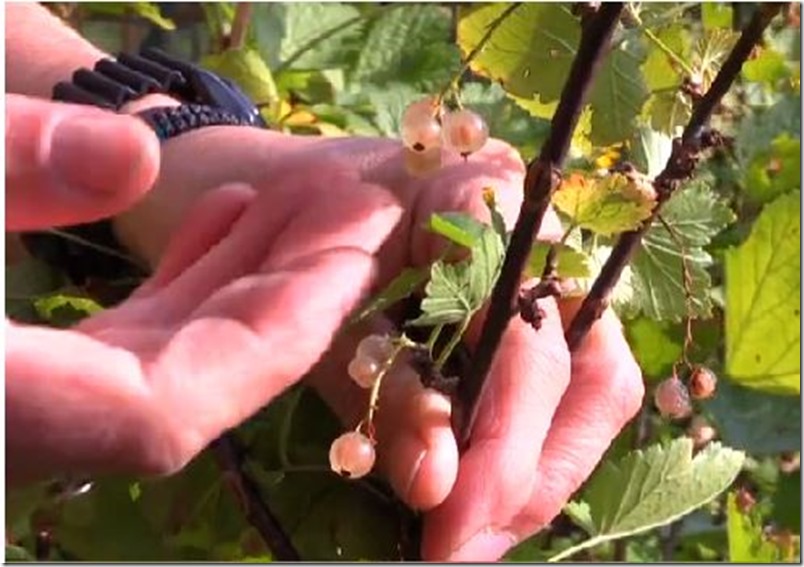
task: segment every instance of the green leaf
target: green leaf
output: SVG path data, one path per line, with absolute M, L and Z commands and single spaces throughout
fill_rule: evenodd
M 163 16 L 157 3 L 145 2 L 90 2 L 81 4 L 81 8 L 89 13 L 110 15 L 115 16 L 122 16 L 128 13 L 133 13 L 143 18 L 161 28 L 167 30 L 172 30 L 176 29 L 175 23 L 170 19 Z
M 782 561 L 781 554 L 776 546 L 765 538 L 762 529 L 762 524 L 750 513 L 742 513 L 738 507 L 735 493 L 729 493 L 727 501 L 727 524 L 729 561 L 736 563 L 773 563 Z
M 51 325 L 62 328 L 70 327 L 83 319 L 103 310 L 103 307 L 90 298 L 71 296 L 59 294 L 40 298 L 34 301 L 34 307 L 40 317 Z
M 730 446 L 750 453 L 755 456 L 762 455 L 773 455 L 786 451 L 795 451 L 801 449 L 801 402 L 800 397 L 771 394 L 736 385 L 730 380 L 723 379 L 719 382 L 716 396 L 704 403 L 707 414 L 711 415 L 722 440 Z
M 584 278 L 589 277 L 591 273 L 590 264 L 590 259 L 584 252 L 575 249 L 568 245 L 559 243 L 555 245 L 557 248 L 558 277 L 563 278 Z M 543 242 L 536 242 L 531 250 L 530 256 L 525 269 L 525 275 L 530 278 L 537 278 L 541 276 L 545 263 L 547 255 L 551 245 Z
M 745 167 L 760 153 L 765 152 L 775 139 L 779 137 L 781 133 L 786 132 L 794 138 L 800 138 L 801 126 L 801 96 L 786 96 L 768 108 L 756 109 L 740 122 L 735 141 L 735 152 L 740 163 Z
M 17 542 L 29 535 L 32 527 L 32 517 L 39 508 L 47 505 L 51 499 L 48 494 L 48 483 L 44 482 L 32 484 L 8 489 L 6 493 L 5 512 L 7 532 L 12 534 Z
M 678 135 L 681 129 L 689 120 L 692 114 L 692 105 L 687 97 L 676 90 L 667 90 L 656 93 L 649 98 L 642 115 L 649 117 L 651 127 L 670 136 Z
M 450 264 L 442 260 L 436 262 L 431 266 L 430 280 L 425 288 L 426 296 L 421 305 L 422 315 L 408 324 L 418 326 L 427 326 L 462 322 L 468 320 L 484 303 L 489 296 L 499 274 L 504 254 L 504 248 L 500 236 L 491 228 L 486 228 L 481 236 L 471 249 L 471 257 L 459 263 Z
M 766 48 L 761 51 L 758 57 L 745 62 L 742 68 L 743 77 L 749 81 L 765 83 L 775 83 L 791 76 L 791 70 L 788 66 L 783 55 L 772 49 Z
M 715 235 L 734 219 L 734 213 L 702 182 L 698 182 L 678 191 L 666 204 L 660 213 L 672 233 L 660 221 L 656 220 L 645 236 L 631 264 L 636 308 L 650 318 L 661 320 L 679 320 L 688 314 L 698 317 L 707 317 L 711 309 L 711 300 L 709 296 L 711 281 L 706 269 L 712 262 L 712 258 L 704 249 Z M 691 308 L 688 312 L 684 288 L 682 258 L 685 252 L 691 279 Z
M 730 486 L 740 471 L 745 457 L 743 453 L 712 443 L 693 457 L 693 444 L 691 439 L 684 437 L 673 440 L 666 446 L 654 445 L 643 451 L 638 449 L 616 462 L 605 462 L 589 482 L 583 493 L 583 499 L 589 507 L 591 538 L 553 557 L 552 562 L 572 555 L 578 551 L 612 540 L 637 534 L 675 521 L 710 501 Z
M 679 90 L 684 72 L 679 64 L 655 43 L 651 42 L 642 69 L 646 84 L 651 93 L 643 111 L 643 116 L 649 121 L 653 129 L 668 135 L 675 135 L 678 127 L 685 125 L 691 114 L 691 103 Z M 656 37 L 665 47 L 688 65 L 692 65 L 690 61 L 693 45 L 693 40 L 689 31 L 681 22 L 666 27 L 655 32 Z
M 8 562 L 34 562 L 38 560 L 26 549 L 23 547 L 6 543 L 5 548 L 5 560 Z
M 445 213 L 435 213 L 431 215 L 429 226 L 430 230 L 446 238 L 455 243 L 470 249 L 482 236 L 486 228 L 484 224 L 474 218 L 462 213 L 447 212 Z
M 635 134 L 633 162 L 637 169 L 649 178 L 654 179 L 665 167 L 672 152 L 672 137 L 662 132 L 646 127 L 641 127 Z
M 450 22 L 449 13 L 436 5 L 420 4 L 407 4 L 404 9 L 387 9 L 369 25 L 358 57 L 349 78 L 352 83 L 369 83 L 385 87 L 391 82 L 405 83 L 423 92 L 435 92 L 444 86 L 459 69 L 459 54 L 455 46 L 446 40 L 449 36 Z
M 588 503 L 584 501 L 569 501 L 562 510 L 575 524 L 583 529 L 586 533 L 591 535 L 596 533 L 596 528 L 591 515 L 591 509 Z
M 642 221 L 650 216 L 654 201 L 636 189 L 633 183 L 622 174 L 612 174 L 601 179 L 588 177 L 578 174 L 567 176 L 553 196 L 552 203 L 562 213 L 567 216 L 571 224 L 604 235 L 610 235 L 636 228 Z
M 632 318 L 638 314 L 638 305 L 635 301 L 634 278 L 632 269 L 630 265 L 626 265 L 623 270 L 618 281 L 609 297 L 610 303 L 617 315 L 624 319 Z M 588 294 L 606 262 L 612 251 L 612 247 L 605 245 L 593 246 L 589 254 L 590 275 L 586 278 L 576 279 L 577 289 L 573 294 L 582 296 Z
M 773 498 L 773 521 L 780 529 L 789 529 L 792 533 L 801 534 L 801 473 L 800 469 L 791 473 L 780 473 L 777 483 L 777 488 Z
M 389 82 L 382 86 L 369 85 L 362 88 L 360 92 L 361 96 L 365 97 L 374 113 L 373 121 L 379 133 L 383 136 L 397 138 L 401 136 L 401 119 L 407 106 L 414 102 L 422 99 L 427 96 L 418 89 L 408 84 L 396 82 Z
M 589 136 L 591 131 L 592 115 L 591 107 L 587 104 L 583 109 L 579 118 L 572 137 L 570 151 L 571 156 L 589 156 L 593 151 Z M 536 119 L 536 124 L 543 125 L 544 131 L 543 138 L 544 140 L 549 132 L 549 121 L 552 117 L 558 105 L 557 100 L 551 103 L 543 104 L 538 97 L 531 99 L 508 95 L 516 104 Z M 533 155 L 537 154 L 534 148 Z
M 801 160 L 801 153 L 800 140 L 792 138 L 786 131 L 772 141 L 770 148 L 757 153 L 745 171 L 744 185 L 748 196 L 754 201 L 760 203 L 766 203 L 785 193 L 800 190 Z
M 161 28 L 167 30 L 176 30 L 176 25 L 172 20 L 164 17 L 161 13 L 160 7 L 157 3 L 145 2 L 135 2 L 126 4 L 134 13 Z
M 355 43 L 359 40 L 365 22 L 356 7 L 344 3 L 298 2 L 283 3 L 258 3 L 254 5 L 253 23 L 255 36 L 261 53 L 273 70 L 281 64 L 288 69 L 311 70 L 346 66 L 355 55 L 358 47 Z
M 339 485 L 322 492 L 313 501 L 307 512 L 294 529 L 294 542 L 306 561 L 330 561 L 387 560 L 398 556 L 396 526 L 389 519 L 393 517 L 390 503 L 384 502 L 358 485 L 342 481 Z
M 648 96 L 648 90 L 642 78 L 640 67 L 643 58 L 637 52 L 639 43 L 633 39 L 622 44 L 607 57 L 599 72 L 593 85 L 589 100 L 592 111 L 590 139 L 595 145 L 606 145 L 630 139 L 634 126 L 634 122 Z
M 34 305 L 35 298 L 42 295 L 52 293 L 63 287 L 68 283 L 65 276 L 53 269 L 45 263 L 33 258 L 27 258 L 6 267 L 5 272 L 6 295 L 5 297 L 6 315 L 10 318 L 20 322 L 33 323 L 41 323 L 41 319 Z
M 364 320 L 372 314 L 386 310 L 392 305 L 408 297 L 416 291 L 427 279 L 429 275 L 429 270 L 426 266 L 417 268 L 406 268 L 397 276 L 358 313 L 352 320 L 352 322 L 358 322 Z
M 727 252 L 725 259 L 726 300 L 726 371 L 732 380 L 749 387 L 772 392 L 800 394 L 800 192 L 794 192 L 783 196 L 766 206 L 752 228 L 749 238 L 740 246 Z
M 249 48 L 242 49 L 229 49 L 219 54 L 208 55 L 202 59 L 202 66 L 227 78 L 237 83 L 251 99 L 260 104 L 274 103 L 278 97 L 276 85 L 271 72 L 257 50 Z
M 731 5 L 723 3 L 709 2 L 701 3 L 701 19 L 705 29 L 723 28 L 728 29 L 732 27 L 733 17 L 733 11 Z
M 678 328 L 667 322 L 661 322 L 645 317 L 640 317 L 626 322 L 625 326 L 626 336 L 636 359 L 644 375 L 657 379 L 668 376 L 672 370 L 673 364 L 682 356 L 683 335 Z
M 96 483 L 87 494 L 68 500 L 63 506 L 58 524 L 58 541 L 61 548 L 84 561 L 155 561 L 176 558 L 163 544 L 160 530 L 151 523 L 152 518 L 146 517 L 138 503 L 131 502 L 127 481 L 105 480 Z M 162 507 L 169 506 L 169 502 L 162 500 Z
M 661 90 L 678 88 L 683 77 L 683 71 L 675 60 L 655 43 L 651 42 L 647 51 L 647 55 L 642 66 L 642 70 L 646 84 L 651 92 Z M 656 37 L 661 44 L 683 61 L 688 64 L 693 42 L 690 32 L 683 23 L 677 23 L 663 28 L 654 32 Z

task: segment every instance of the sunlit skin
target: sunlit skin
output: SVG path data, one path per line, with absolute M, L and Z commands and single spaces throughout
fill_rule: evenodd
M 100 168 L 106 192 L 73 186 L 67 192 L 48 151 L 51 122 L 79 109 L 33 107 L 31 102 L 10 99 L 7 108 L 7 229 L 20 230 L 88 220 L 129 209 L 115 220 L 117 234 L 126 247 L 155 267 L 155 274 L 126 302 L 67 331 L 7 324 L 6 371 L 8 472 L 13 481 L 66 472 L 167 474 L 178 470 L 223 431 L 242 422 L 305 374 L 349 428 L 365 415 L 368 392 L 352 382 L 346 370 L 360 339 L 372 332 L 384 332 L 398 323 L 394 315 L 376 317 L 363 327 L 342 329 L 343 322 L 359 303 L 407 266 L 422 266 L 438 256 L 445 242 L 423 228 L 433 211 L 463 211 L 488 221 L 481 190 L 491 185 L 510 225 L 516 219 L 525 168 L 514 150 L 493 139 L 467 161 L 446 151 L 439 170 L 425 179 L 408 174 L 400 141 L 362 138 L 326 139 L 292 137 L 248 128 L 212 127 L 157 145 L 151 133 L 132 121 L 115 126 L 137 168 Z M 637 410 L 643 397 L 642 379 L 615 317 L 607 311 L 571 358 L 561 330 L 578 304 L 545 300 L 546 319 L 539 333 L 517 319 L 510 324 L 493 365 L 469 448 L 460 458 L 450 426 L 448 400 L 424 387 L 404 364 L 384 380 L 376 433 L 378 468 L 406 503 L 425 512 L 422 555 L 428 560 L 493 560 L 550 521 L 592 471 L 612 440 Z M 553 238 L 560 232 L 554 215 L 546 221 L 541 236 Z M 480 317 L 467 335 L 470 347 L 479 336 Z

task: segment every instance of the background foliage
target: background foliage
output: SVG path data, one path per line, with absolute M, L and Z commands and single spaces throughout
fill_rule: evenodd
M 724 560 L 758 562 L 798 559 L 800 526 L 800 31 L 796 5 L 779 16 L 717 115 L 715 126 L 734 141 L 702 164 L 696 179 L 674 197 L 663 212 L 664 223 L 653 226 L 615 292 L 614 301 L 649 388 L 669 375 L 682 353 L 686 315 L 696 316 L 690 358 L 713 369 L 721 378 L 716 397 L 698 409 L 716 429 L 720 440 L 698 452 L 684 435 L 688 422 L 670 423 L 658 417 L 648 395 L 642 412 L 613 444 L 603 464 L 554 524 L 509 553 L 508 560 L 543 560 L 579 545 L 578 560 L 679 561 Z M 485 116 L 493 135 L 508 141 L 530 160 L 542 143 L 577 46 L 581 27 L 567 4 L 525 4 L 500 21 L 507 4 L 290 3 L 254 5 L 245 36 L 231 37 L 235 4 L 156 4 L 141 2 L 49 5 L 91 40 L 109 52 L 154 45 L 235 79 L 255 99 L 273 128 L 300 134 L 398 136 L 401 112 L 412 100 L 443 91 L 460 76 L 463 58 L 481 43 L 490 25 L 498 26 L 459 84 L 462 103 Z M 207 453 L 178 475 L 165 480 L 102 479 L 81 495 L 66 497 L 83 483 L 47 483 L 9 494 L 7 505 L 8 557 L 71 560 L 270 560 L 270 554 L 243 515 L 235 495 Z M 588 176 L 625 158 L 652 177 L 665 165 L 672 139 L 690 116 L 695 91 L 708 87 L 750 13 L 751 4 L 631 4 L 574 137 L 569 168 Z M 340 427 L 315 394 L 296 386 L 237 431 L 249 454 L 248 470 L 259 480 L 262 492 L 306 560 L 391 560 L 410 556 L 416 541 L 417 518 L 401 506 L 378 478 L 347 483 L 329 472 L 325 455 Z M 113 280 L 96 289 L 77 289 L 46 265 L 28 261 L 6 270 L 8 316 L 65 327 L 108 303 Z M 567 242 L 581 287 L 588 287 L 615 240 L 612 235 L 628 228 L 637 214 L 579 193 L 572 207 L 556 203 L 567 222 L 585 230 Z M 682 277 L 682 257 L 691 273 L 688 299 Z

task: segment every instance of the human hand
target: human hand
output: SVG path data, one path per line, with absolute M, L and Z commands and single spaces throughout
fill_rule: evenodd
M 548 316 L 538 333 L 517 319 L 511 322 L 496 357 L 469 450 L 459 457 L 450 425 L 450 405 L 444 397 L 422 387 L 412 370 L 401 369 L 384 380 L 377 423 L 379 467 L 401 498 L 414 508 L 426 510 L 422 554 L 427 560 L 496 560 L 517 542 L 545 526 L 592 471 L 612 440 L 638 409 L 643 395 L 642 378 L 613 315 L 608 313 L 594 326 L 581 347 L 570 357 L 561 330 L 576 305 L 550 299 L 542 302 Z M 420 180 L 405 173 L 400 145 L 390 140 L 297 138 L 244 129 L 212 129 L 166 149 L 163 183 L 142 206 L 118 220 L 119 233 L 140 254 L 156 263 L 172 226 L 193 201 L 215 184 L 233 180 L 277 179 L 275 169 L 286 160 L 295 159 L 312 183 L 328 183 L 313 165 L 323 158 L 343 161 L 362 178 L 390 189 L 404 206 L 405 215 L 379 253 L 379 271 L 373 283 L 375 291 L 406 266 L 424 264 L 438 255 L 443 243 L 423 228 L 432 211 L 461 210 L 487 220 L 487 212 L 480 196 L 482 186 L 493 185 L 509 225 L 514 221 L 521 197 L 523 166 L 506 145 L 494 141 L 467 162 L 448 160 L 437 174 Z M 366 410 L 365 392 L 353 385 L 345 370 L 362 335 L 394 327 L 393 317 L 377 317 L 368 328 L 345 330 L 309 378 L 349 427 L 359 422 Z M 546 219 L 542 236 L 555 236 L 558 229 L 554 215 Z M 476 321 L 467 338 L 476 340 L 480 321 Z M 152 231 L 137 230 L 147 218 Z
M 165 474 L 176 471 L 225 429 L 236 426 L 309 369 L 326 349 L 342 320 L 361 298 L 375 266 L 371 255 L 396 223 L 400 209 L 385 191 L 357 180 L 349 174 L 319 163 L 327 187 L 291 174 L 281 175 L 282 185 L 261 191 L 242 185 L 230 185 L 208 192 L 186 217 L 155 275 L 126 302 L 65 331 L 6 323 L 6 402 L 8 473 L 12 484 L 52 473 L 93 474 L 116 471 Z M 69 199 L 53 200 L 54 208 L 33 209 L 24 198 L 10 199 L 8 216 L 15 227 L 40 228 L 55 222 L 75 222 Z M 38 191 L 55 193 L 64 187 L 34 166 L 43 160 L 29 149 L 27 154 L 9 154 L 17 159 L 34 156 L 28 167 L 17 162 L 15 181 L 34 180 Z M 110 211 L 97 205 L 85 208 L 88 216 Z M 330 286 L 326 283 L 349 280 L 349 286 Z
M 120 212 L 142 196 L 153 184 L 158 172 L 160 155 L 158 139 L 142 121 L 89 107 L 50 102 L 8 93 L 6 97 L 6 230 L 17 231 L 94 221 Z

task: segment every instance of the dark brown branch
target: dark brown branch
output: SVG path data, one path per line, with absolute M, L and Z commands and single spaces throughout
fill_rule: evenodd
M 230 35 L 229 46 L 232 49 L 240 49 L 244 46 L 253 8 L 253 4 L 246 2 L 238 2 L 236 6 Z
M 301 561 L 301 557 L 282 527 L 279 521 L 273 514 L 263 498 L 258 485 L 243 468 L 243 460 L 242 451 L 233 433 L 229 432 L 222 435 L 210 445 L 211 450 L 230 485 L 244 510 L 246 518 L 257 531 L 265 542 L 275 561 Z
M 623 8 L 623 3 L 606 3 L 585 21 L 579 47 L 552 120 L 550 134 L 538 157 L 529 164 L 524 185 L 524 200 L 507 250 L 500 277 L 493 291 L 488 312 L 468 374 L 461 379 L 457 391 L 458 405 L 452 416 L 460 445 L 466 447 L 477 411 L 477 402 L 482 394 L 488 372 L 506 327 L 515 309 L 514 304 L 519 290 L 521 276 L 551 197 L 560 180 L 560 170 L 570 145 L 573 133 L 596 71 L 609 49 L 610 40 Z
M 580 344 L 593 323 L 600 317 L 607 306 L 610 294 L 641 242 L 642 237 L 652 225 L 662 206 L 673 194 L 681 182 L 689 178 L 694 171 L 702 151 L 718 142 L 718 136 L 704 129 L 723 96 L 727 93 L 756 44 L 761 40 L 764 31 L 784 4 L 761 4 L 744 30 L 712 84 L 698 103 L 680 139 L 674 140 L 673 150 L 664 169 L 653 182 L 657 192 L 657 201 L 652 214 L 638 229 L 622 234 L 619 239 L 566 333 L 566 340 L 570 350 L 575 350 Z

